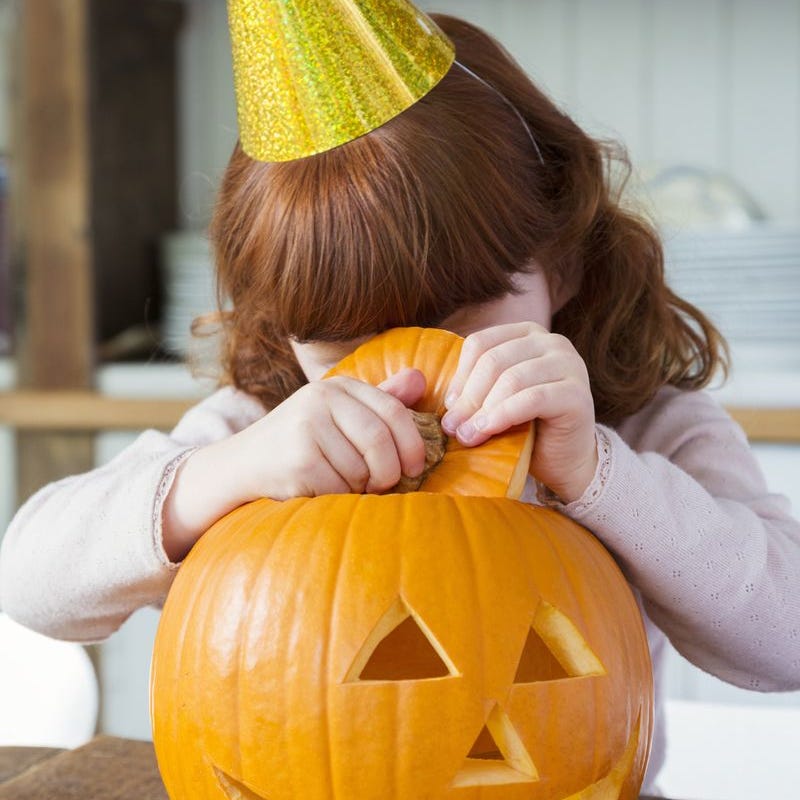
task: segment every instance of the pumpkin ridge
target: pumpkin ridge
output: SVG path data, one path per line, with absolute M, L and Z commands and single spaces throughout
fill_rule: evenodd
M 226 549 L 236 555 L 253 552 L 258 553 L 257 565 L 249 571 L 254 576 L 250 584 L 251 594 L 262 584 L 264 574 L 269 572 L 269 562 L 276 547 L 283 547 L 285 542 L 291 535 L 292 525 L 304 516 L 306 498 L 295 498 L 284 501 L 276 501 L 266 497 L 242 507 L 242 511 L 252 512 L 244 517 L 246 524 L 250 526 L 246 536 L 241 537 L 241 542 L 229 542 Z M 248 709 L 247 698 L 249 691 L 247 658 L 251 643 L 248 634 L 259 627 L 254 624 L 255 617 L 263 612 L 263 607 L 258 603 L 251 601 L 240 623 L 244 635 L 236 638 L 239 656 L 235 696 L 237 712 L 237 719 L 241 719 L 241 708 Z M 264 526 L 266 521 L 270 531 L 275 529 L 267 522 L 272 517 L 278 517 L 280 521 L 277 531 L 271 537 L 265 536 Z M 242 749 L 238 748 L 238 775 L 244 777 L 244 765 L 242 759 Z M 280 717 L 284 719 L 287 699 L 282 692 L 279 699 L 281 704 Z M 242 726 L 237 724 L 237 735 L 243 739 Z M 232 518 L 230 527 L 236 528 L 237 518 Z M 280 733 L 285 743 L 285 730 Z M 264 541 L 269 541 L 265 548 Z
M 473 590 L 470 596 L 474 598 L 475 609 L 471 619 L 483 620 L 482 595 L 476 569 L 477 563 L 474 536 L 481 536 L 481 530 L 474 530 L 475 521 L 469 515 L 464 513 L 463 502 L 459 499 L 453 497 L 452 501 L 456 507 L 459 519 L 466 535 L 464 538 L 467 544 L 470 567 L 470 577 Z M 481 666 L 480 685 L 486 685 L 484 636 L 478 636 L 480 646 L 478 662 Z
M 550 569 L 554 565 L 558 570 L 558 577 L 555 582 L 569 586 L 569 596 L 575 596 L 575 586 L 568 572 L 558 548 L 555 544 L 548 524 L 542 524 L 542 520 L 550 518 L 561 520 L 561 515 L 551 509 L 536 508 L 537 517 L 531 516 L 531 521 L 537 534 L 551 555 Z M 530 559 L 531 553 L 525 542 L 526 535 L 520 526 L 514 524 L 511 519 L 511 507 L 505 504 L 500 504 L 503 515 L 507 520 L 505 527 L 513 532 L 516 550 L 528 565 L 525 573 L 532 576 L 536 574 Z M 546 597 L 546 591 L 532 582 L 534 592 L 538 599 L 535 606 L 530 610 L 526 632 L 521 644 L 520 657 L 525 646 L 527 630 L 533 627 L 536 612 L 539 606 L 543 602 L 553 605 Z M 546 740 L 556 741 L 559 722 L 557 714 L 545 714 L 545 722 L 547 727 Z M 597 725 L 597 711 L 604 708 L 598 684 L 595 679 L 589 686 L 593 699 L 591 705 L 595 710 L 594 724 Z M 598 748 L 592 750 L 593 774 L 597 774 Z M 579 633 L 585 639 L 586 620 L 580 619 Z M 516 685 L 513 680 L 507 691 L 508 702 Z M 585 550 L 583 539 L 569 544 L 577 546 L 581 550 Z M 567 677 L 562 681 L 573 681 L 575 677 Z M 570 608 L 569 618 L 574 613 L 574 609 Z M 578 602 L 578 614 L 583 605 Z M 536 754 L 530 753 L 535 762 Z M 562 614 L 563 609 L 555 605 Z M 547 682 L 552 685 L 552 681 Z
M 549 550 L 553 555 L 553 561 L 559 566 L 560 582 L 569 587 L 570 596 L 582 597 L 583 589 L 581 582 L 576 582 L 569 568 L 569 564 L 564 561 L 563 542 L 554 535 L 550 526 L 540 524 L 540 530 Z M 591 718 L 594 726 L 603 729 L 609 727 L 606 719 L 601 719 L 601 715 L 606 709 L 602 699 L 601 682 L 595 681 L 590 684 L 593 700 L 591 705 L 593 712 Z M 577 607 L 569 609 L 569 616 L 577 628 L 581 636 L 585 639 L 585 631 L 591 627 L 585 617 L 583 601 L 573 604 Z M 592 770 L 595 775 L 602 775 L 611 768 L 612 764 L 599 764 L 600 753 L 598 749 L 594 749 L 592 753 Z M 586 539 L 575 544 L 579 544 L 585 556 L 586 552 L 592 552 L 592 548 L 586 544 Z M 546 509 L 547 514 L 556 516 L 557 512 L 551 509 Z M 558 609 L 563 613 L 564 609 Z M 547 602 L 546 598 L 541 598 Z
M 350 502 L 350 510 L 348 522 L 341 537 L 341 545 L 338 555 L 336 572 L 333 584 L 333 595 L 330 607 L 335 610 L 332 616 L 333 621 L 338 621 L 340 616 L 337 612 L 340 606 L 341 588 L 344 583 L 342 577 L 347 563 L 344 557 L 348 547 L 352 545 L 353 531 L 359 528 L 355 525 L 359 510 L 363 505 L 353 501 L 360 495 L 352 495 L 347 498 Z M 328 786 L 337 787 L 338 783 L 334 782 L 334 765 L 337 761 L 333 749 L 333 736 L 330 723 L 331 717 L 329 705 L 330 701 L 330 690 L 325 691 L 325 720 Z M 339 686 L 343 676 L 330 674 L 331 666 L 330 652 L 331 648 L 331 641 L 338 639 L 338 631 L 334 631 L 333 625 L 328 625 L 325 652 L 326 679 L 329 686 Z M 330 512 L 325 518 L 330 518 Z
M 323 579 L 325 583 L 316 587 L 316 592 L 329 592 L 335 599 L 343 565 L 341 557 L 347 536 L 326 536 L 326 526 L 313 533 L 307 531 L 315 525 L 308 525 L 309 517 L 313 520 L 316 515 L 327 521 L 330 517 L 330 507 L 342 495 L 322 495 L 310 498 L 297 498 L 284 502 L 297 503 L 292 515 L 288 520 L 282 520 L 281 533 L 289 540 L 298 523 L 312 545 L 318 537 L 325 537 L 327 543 L 336 543 L 338 547 L 336 555 L 330 554 L 330 544 L 326 551 L 330 556 L 323 561 L 322 554 L 317 555 L 318 562 L 329 563 L 332 558 L 336 558 L 336 570 L 333 574 L 323 565 Z M 321 675 L 315 686 L 300 688 L 293 686 L 293 692 L 280 692 L 283 702 L 279 719 L 284 720 L 290 716 L 290 710 L 297 702 L 294 692 L 298 692 L 300 703 L 310 688 L 318 693 L 316 707 L 320 716 L 317 734 L 313 746 L 326 777 L 327 785 L 333 787 L 334 775 L 328 689 L 327 684 L 331 636 L 330 626 L 327 626 L 322 639 L 320 659 Z M 286 751 L 288 756 L 287 761 L 291 776 L 291 787 L 302 786 L 305 772 L 303 759 L 304 753 L 312 743 L 308 741 L 295 742 L 288 737 Z M 294 626 L 308 624 L 308 619 L 298 618 Z M 295 588 L 309 593 L 309 585 Z M 281 727 L 285 739 L 285 725 Z M 298 605 L 295 599 L 293 608 Z
M 556 541 L 549 526 L 541 525 L 541 520 L 537 520 L 539 532 L 544 538 L 552 555 L 554 563 L 558 565 L 561 581 L 570 588 L 570 594 L 576 595 L 581 593 L 581 585 L 575 583 L 569 570 L 568 565 L 564 560 L 562 551 L 559 546 L 562 543 Z M 574 614 L 580 615 L 580 626 L 578 626 L 581 636 L 585 636 L 584 632 L 587 627 L 587 622 L 582 613 L 581 607 L 577 612 L 570 611 L 570 618 L 574 621 Z M 559 513 L 549 509 L 545 509 L 545 515 L 556 515 Z M 582 549 L 586 549 L 583 542 L 580 542 Z M 556 519 L 561 520 L 560 514 Z M 563 608 L 558 610 L 563 612 Z
M 635 599 L 616 561 L 590 533 L 557 512 L 491 493 L 502 480 L 522 438 L 517 436 L 483 451 L 483 467 L 469 458 L 454 461 L 434 490 L 405 494 L 340 494 L 283 501 L 259 500 L 220 519 L 192 550 L 166 601 L 156 645 L 153 696 L 158 761 L 172 798 L 221 797 L 212 766 L 269 797 L 344 800 L 443 800 L 454 797 L 482 798 L 499 794 L 489 783 L 503 777 L 479 762 L 528 753 L 542 780 L 533 793 L 540 800 L 557 800 L 576 792 L 585 800 L 616 780 L 619 799 L 632 800 L 644 773 L 652 726 L 652 674 L 644 628 Z M 574 673 L 584 668 L 581 656 L 591 650 L 605 666 L 606 674 L 552 681 L 544 648 L 525 656 L 523 683 L 515 683 L 520 655 L 541 603 L 549 603 L 565 616 L 564 624 L 550 624 L 549 650 L 573 657 Z M 377 657 L 363 686 L 345 678 L 362 663 L 360 647 L 369 650 L 406 611 L 459 674 L 456 680 L 425 679 L 432 660 L 408 625 Z M 406 341 L 437 343 L 418 355 L 433 376 L 444 352 L 455 353 L 447 336 L 415 334 Z M 382 355 L 393 352 L 390 337 L 363 356 L 369 375 L 378 376 Z M 624 780 L 618 770 L 603 784 L 603 774 L 620 762 L 621 752 L 635 763 Z M 467 790 L 453 790 L 451 780 L 471 757 Z M 494 461 L 496 482 L 484 488 L 480 470 Z M 511 788 L 503 797 L 530 796 L 524 787 Z M 506 726 L 520 737 L 521 749 L 503 733 Z M 639 740 L 631 739 L 632 725 L 639 719 Z M 402 601 L 406 607 L 391 613 L 391 604 Z M 463 495 L 465 485 L 479 492 Z
M 252 623 L 253 617 L 259 610 L 257 604 L 251 603 L 245 615 L 243 626 L 246 635 L 237 638 L 239 652 L 236 690 L 234 693 L 236 705 L 237 723 L 237 733 L 241 738 L 241 709 L 246 708 L 247 682 L 242 678 L 248 674 L 246 662 L 248 649 L 247 632 L 253 629 Z M 243 541 L 240 549 L 244 552 L 249 552 L 253 543 L 261 540 L 259 524 L 267 512 L 271 509 L 273 501 L 265 499 L 257 502 L 258 504 L 253 510 L 257 512 L 248 536 Z M 257 568 L 253 572 L 255 576 L 253 584 L 258 585 L 265 570 L 275 547 L 284 532 L 283 528 L 277 535 L 273 536 L 264 552 L 259 552 L 259 559 Z M 242 748 L 238 752 L 238 775 L 244 776 L 244 766 L 242 762 Z
M 423 347 L 423 340 L 425 337 L 425 328 L 416 328 L 416 339 L 412 353 L 412 364 L 417 363 L 422 358 L 424 358 Z M 440 419 L 443 414 L 444 408 L 443 400 L 441 397 L 437 402 L 434 412 Z M 433 381 L 433 385 L 426 387 L 426 393 L 432 392 L 438 381 Z M 426 375 L 426 384 L 430 381 L 430 377 Z M 438 379 L 440 375 L 435 376 Z
M 187 641 L 185 631 L 189 623 L 196 614 L 204 620 L 199 629 L 193 625 L 195 634 L 203 630 L 208 630 L 208 621 L 216 610 L 215 600 L 217 587 L 226 579 L 227 567 L 236 555 L 236 551 L 231 548 L 224 548 L 220 556 L 214 559 L 208 559 L 204 564 L 201 560 L 195 567 L 196 558 L 191 560 L 190 571 L 181 570 L 175 581 L 182 577 L 181 586 L 202 585 L 207 589 L 202 592 L 188 592 L 190 597 L 189 612 L 185 616 L 179 630 L 178 637 L 170 642 L 170 649 L 174 649 L 179 654 L 174 663 L 179 676 L 186 667 Z M 189 662 L 189 669 L 194 673 L 198 671 L 198 660 L 201 668 L 205 653 L 204 643 L 198 642 L 196 635 L 194 640 L 190 638 L 188 642 L 190 650 L 188 654 L 192 656 Z M 177 681 L 179 695 L 186 687 L 183 682 Z M 224 531 L 219 531 L 218 538 L 222 539 Z M 183 774 L 187 775 L 191 772 L 180 769 Z M 181 751 L 181 759 L 188 754 Z M 189 562 L 190 553 L 185 562 Z
M 595 572 L 616 572 L 620 581 L 616 586 L 612 584 L 609 590 L 614 594 L 613 604 L 618 610 L 621 605 L 626 606 L 626 618 L 637 621 L 641 634 L 636 638 L 629 626 L 634 623 L 628 621 L 626 629 L 618 629 L 619 637 L 627 642 L 627 646 L 620 649 L 620 658 L 624 657 L 625 663 L 616 665 L 616 670 L 630 671 L 634 658 L 631 649 L 631 640 L 638 638 L 640 644 L 645 642 L 638 657 L 652 668 L 643 625 L 638 610 L 638 606 L 619 566 L 606 548 L 593 536 L 583 537 L 580 543 L 584 559 L 590 563 Z M 566 538 L 558 531 L 549 526 L 546 531 L 547 541 L 556 553 L 555 558 L 567 573 L 571 594 L 581 600 L 577 604 L 581 635 L 585 636 L 584 631 L 592 628 L 592 622 L 586 619 L 582 608 L 592 609 L 584 600 L 584 587 L 578 576 L 574 576 L 575 568 L 569 558 L 570 540 L 575 538 L 573 530 L 565 531 L 569 534 Z M 597 724 L 608 729 L 613 729 L 610 716 L 611 709 L 605 708 L 606 719 L 599 717 L 605 706 L 600 700 L 601 686 L 596 682 L 592 686 L 595 697 L 594 707 Z M 606 763 L 599 765 L 595 761 L 595 774 L 603 775 L 614 766 Z M 647 706 L 641 704 L 635 709 L 639 720 Z M 558 516 L 558 522 L 563 528 L 563 520 Z M 549 514 L 558 515 L 555 511 L 548 509 Z M 613 605 L 609 598 L 608 605 Z M 594 753 L 596 759 L 600 754 Z M 647 753 L 650 746 L 648 742 Z

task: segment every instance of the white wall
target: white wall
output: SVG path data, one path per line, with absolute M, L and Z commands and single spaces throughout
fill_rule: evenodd
M 438 0 L 427 7 L 460 14 L 483 25 L 502 40 L 532 76 L 592 132 L 618 134 L 627 144 L 636 164 L 687 162 L 724 170 L 745 184 L 774 218 L 797 222 L 800 210 L 800 2 L 796 0 L 564 0 L 500 0 L 490 3 L 473 0 Z
M 773 219 L 785 222 L 800 222 L 800 0 L 531 0 L 431 0 L 422 7 L 466 17 L 496 35 L 549 94 L 593 134 L 620 137 L 628 146 L 635 165 L 647 172 L 661 164 L 688 163 L 724 171 L 745 185 Z M 225 164 L 234 140 L 236 125 L 224 0 L 189 0 L 190 21 L 182 53 L 184 91 L 182 189 L 185 225 L 203 225 L 210 212 L 213 186 Z
M 182 132 L 179 150 L 180 209 L 183 226 L 190 229 L 204 227 L 210 217 L 216 185 L 230 155 L 237 136 L 236 112 L 225 0 L 188 0 L 186 19 L 180 42 L 179 64 L 181 88 L 179 116 Z

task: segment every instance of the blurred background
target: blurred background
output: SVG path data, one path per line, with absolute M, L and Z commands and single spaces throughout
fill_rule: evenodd
M 147 426 L 169 428 L 184 408 L 213 389 L 212 380 L 193 378 L 186 365 L 191 318 L 214 307 L 211 268 L 204 230 L 237 131 L 224 0 L 0 0 L 0 532 L 21 502 L 42 484 L 107 461 Z M 636 168 L 627 192 L 658 223 L 664 237 L 669 278 L 675 288 L 705 309 L 731 341 L 734 367 L 729 383 L 714 390 L 748 431 L 773 490 L 787 494 L 800 514 L 800 0 L 440 0 L 422 7 L 465 17 L 494 33 L 547 92 L 593 135 L 622 139 Z M 95 730 L 136 738 L 149 738 L 147 686 L 150 649 L 158 614 L 144 608 L 104 645 L 48 653 L 47 644 L 9 626 L 0 628 L 0 716 L 19 744 L 77 745 Z M 791 797 L 800 783 L 800 693 L 761 695 L 736 689 L 705 675 L 673 653 L 668 686 L 672 748 L 662 784 L 671 796 L 699 798 Z M 41 690 L 48 665 L 62 676 L 73 707 L 60 710 Z M 9 712 L 15 702 L 24 723 Z

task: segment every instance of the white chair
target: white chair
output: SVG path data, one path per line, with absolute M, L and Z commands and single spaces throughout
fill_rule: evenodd
M 97 678 L 89 656 L 81 645 L 54 640 L 25 628 L 0 611 L 0 746 L 42 746 L 72 748 L 85 743 L 94 735 L 97 722 L 99 698 Z

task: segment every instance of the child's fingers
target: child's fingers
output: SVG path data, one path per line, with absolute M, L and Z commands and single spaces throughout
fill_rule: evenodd
M 367 470 L 367 478 L 363 486 L 363 491 L 379 491 L 395 484 L 400 478 L 402 470 L 396 445 L 390 430 L 380 417 L 350 396 L 344 394 L 330 405 L 331 415 L 337 427 L 362 458 Z
M 485 352 L 510 339 L 522 338 L 529 331 L 527 323 L 493 326 L 469 335 L 465 338 L 460 355 L 456 371 L 451 380 L 445 395 L 445 405 L 448 409 L 452 408 L 462 393 L 465 385 L 475 366 Z
M 502 397 L 515 393 L 534 382 L 536 370 L 531 365 L 540 358 L 544 350 L 543 342 L 537 342 L 536 337 L 526 336 L 504 341 L 486 351 L 478 358 L 464 384 L 458 399 L 452 403 L 442 422 L 445 432 L 452 435 L 459 426 L 487 404 L 487 398 L 495 390 Z
M 335 468 L 325 459 L 320 457 L 319 462 L 313 469 L 306 474 L 302 489 L 293 488 L 284 498 L 274 498 L 277 499 L 288 499 L 299 496 L 313 497 L 325 494 L 343 494 L 355 491 Z
M 511 338 L 516 338 L 525 334 L 521 331 L 515 331 L 513 336 L 508 332 L 509 325 L 497 325 L 471 334 L 464 339 L 464 343 L 461 348 L 461 353 L 458 358 L 458 365 L 445 394 L 444 404 L 448 410 L 452 409 L 464 390 L 464 386 L 479 360 L 486 351 Z
M 309 446 L 305 453 L 295 452 L 293 458 L 286 461 L 281 476 L 269 492 L 259 492 L 256 496 L 267 496 L 277 500 L 283 500 L 298 496 L 311 497 L 327 494 L 349 493 L 353 490 L 349 484 L 331 463 L 323 449 L 317 442 L 308 442 Z
M 331 412 L 338 427 L 364 457 L 370 472 L 367 491 L 378 491 L 390 488 L 399 480 L 401 474 L 412 476 L 420 474 L 424 468 L 425 458 L 424 444 L 408 409 L 395 397 L 366 383 L 349 380 L 341 384 L 345 390 L 331 405 Z
M 486 411 L 498 405 L 510 397 L 528 388 L 541 384 L 556 382 L 567 377 L 567 365 L 564 360 L 552 354 L 546 354 L 514 363 L 503 372 L 489 389 L 483 400 L 480 410 Z
M 378 385 L 379 389 L 392 395 L 407 407 L 413 406 L 424 395 L 426 387 L 426 380 L 424 375 L 420 370 L 412 368 L 405 368 L 391 376 Z
M 317 432 L 316 440 L 321 453 L 334 475 L 325 474 L 317 494 L 328 493 L 364 493 L 370 477 L 369 466 L 362 455 L 349 439 L 339 428 L 331 415 L 327 424 L 320 427 Z M 333 488 L 338 484 L 338 488 Z
M 560 378 L 555 380 L 530 386 L 507 397 L 499 403 L 486 410 L 482 409 L 458 428 L 456 434 L 460 443 L 472 446 L 480 444 L 492 436 L 514 426 L 537 419 L 562 424 L 568 429 L 579 422 L 583 411 L 574 382 L 567 378 Z
M 564 404 L 565 390 L 563 379 L 531 386 L 507 397 L 499 403 L 486 410 L 481 410 L 459 427 L 456 432 L 457 437 L 461 443 L 472 446 L 480 444 L 492 436 L 513 426 L 539 418 L 551 418 L 564 414 L 565 410 Z

